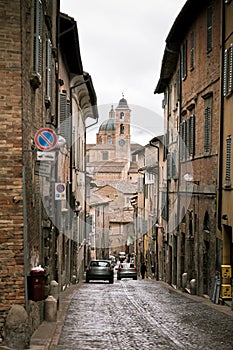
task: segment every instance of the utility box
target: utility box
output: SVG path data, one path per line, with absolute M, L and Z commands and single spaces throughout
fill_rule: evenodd
M 222 284 L 221 287 L 221 295 L 222 299 L 231 299 L 232 297 L 231 289 L 231 285 L 229 284 Z
M 221 265 L 222 271 L 222 278 L 230 279 L 232 276 L 232 270 L 231 265 Z
M 45 295 L 44 291 L 45 287 L 45 273 L 44 269 L 40 266 L 33 268 L 30 273 L 30 288 L 29 295 L 30 295 L 32 300 L 35 301 L 40 301 L 45 299 Z

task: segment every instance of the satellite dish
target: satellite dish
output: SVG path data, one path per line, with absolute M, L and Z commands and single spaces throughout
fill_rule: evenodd
M 184 180 L 187 182 L 192 182 L 193 181 L 193 177 L 192 174 L 188 173 L 187 172 L 184 176 Z

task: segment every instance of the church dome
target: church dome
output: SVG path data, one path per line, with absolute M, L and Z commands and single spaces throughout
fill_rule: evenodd
M 108 118 L 110 119 L 104 121 L 100 126 L 99 128 L 99 132 L 108 132 L 106 131 L 111 132 L 115 132 L 116 126 L 116 120 L 112 118 Z
M 129 109 L 127 102 L 127 100 L 123 97 L 119 102 L 119 103 L 116 109 Z

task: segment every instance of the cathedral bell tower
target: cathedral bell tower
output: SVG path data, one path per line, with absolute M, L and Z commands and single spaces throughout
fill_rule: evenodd
M 125 160 L 130 162 L 130 113 L 131 111 L 124 96 L 123 97 L 120 101 L 115 111 L 116 125 L 115 135 L 116 139 L 116 158 L 121 160 Z

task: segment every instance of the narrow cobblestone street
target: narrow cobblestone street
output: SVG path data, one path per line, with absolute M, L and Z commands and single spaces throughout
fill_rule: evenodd
M 123 349 L 165 349 L 170 350 L 181 349 L 214 350 L 219 349 L 224 350 L 233 348 L 233 339 L 231 335 L 233 324 L 233 315 L 228 315 L 197 300 L 188 297 L 152 280 L 139 280 L 135 281 L 126 279 L 121 281 L 117 281 L 112 285 L 105 282 L 94 282 L 83 285 L 74 296 L 69 308 L 58 346 L 59 350 L 69 349 L 95 350 L 100 349 L 105 350 L 110 349 L 114 350 Z

